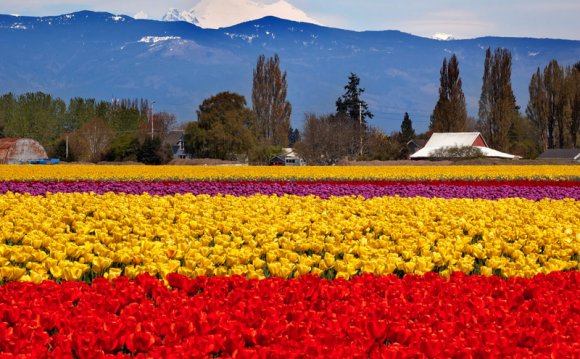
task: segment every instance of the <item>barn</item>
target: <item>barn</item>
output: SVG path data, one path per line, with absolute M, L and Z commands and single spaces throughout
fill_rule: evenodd
M 495 150 L 489 147 L 480 132 L 456 132 L 454 133 L 433 133 L 428 141 L 423 148 L 414 153 L 409 157 L 412 159 L 428 159 L 433 158 L 438 151 L 442 149 L 456 147 L 473 147 L 478 148 L 485 157 L 492 158 L 515 159 L 519 159 L 520 157 Z
M 11 164 L 26 163 L 37 160 L 44 159 L 48 157 L 46 152 L 42 145 L 36 141 L 32 139 L 0 138 L 0 164 Z

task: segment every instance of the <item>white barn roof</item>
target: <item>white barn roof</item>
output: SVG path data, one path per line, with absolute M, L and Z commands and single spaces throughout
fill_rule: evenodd
M 473 147 L 480 149 L 484 156 L 488 157 L 508 159 L 516 159 L 521 157 L 501 152 L 487 147 L 487 144 L 479 132 L 459 132 L 457 133 L 434 133 L 424 147 L 410 156 L 411 159 L 427 158 L 431 158 L 436 151 L 448 147 L 462 147 L 466 146 Z
M 481 135 L 479 132 L 455 132 L 453 133 L 433 133 L 429 140 L 425 145 L 425 147 L 454 147 L 469 146 L 473 146 L 476 141 Z M 483 139 L 483 137 L 480 138 L 487 147 L 487 143 Z

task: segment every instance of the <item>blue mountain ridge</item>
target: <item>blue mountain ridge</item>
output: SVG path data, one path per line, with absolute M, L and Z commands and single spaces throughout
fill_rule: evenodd
M 155 110 L 174 113 L 180 122 L 196 120 L 196 109 L 204 99 L 221 91 L 240 92 L 251 103 L 252 73 L 259 55 L 273 56 L 276 52 L 280 57 L 282 70 L 287 71 L 288 97 L 293 106 L 292 125 L 300 129 L 305 113 L 325 114 L 334 111 L 336 99 L 343 94 L 350 72 L 356 73 L 361 79 L 361 86 L 366 89 L 363 97 L 376 117 L 369 123 L 388 132 L 399 129 L 405 111 L 409 113 L 418 132 L 426 130 L 430 115 L 437 100 L 441 62 L 455 53 L 458 57 L 469 114 L 476 118 L 486 48 L 506 47 L 512 52 L 512 83 L 518 104 L 524 111 L 528 101 L 528 85 L 533 73 L 555 59 L 562 65 L 570 65 L 580 60 L 580 41 L 551 39 L 488 37 L 465 40 L 439 41 L 391 30 L 357 32 L 268 17 L 221 29 L 204 29 L 185 22 L 167 22 L 137 19 L 105 13 L 82 11 L 66 15 L 45 17 L 19 17 L 0 14 L 0 93 L 12 92 L 16 94 L 32 91 L 42 91 L 67 100 L 72 97 L 87 97 L 108 100 L 115 98 L 146 98 L 155 101 Z

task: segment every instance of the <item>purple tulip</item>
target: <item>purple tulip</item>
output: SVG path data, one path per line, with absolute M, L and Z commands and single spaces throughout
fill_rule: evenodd
M 136 194 L 146 193 L 160 196 L 189 193 L 195 194 L 246 196 L 257 194 L 282 196 L 286 194 L 301 196 L 313 195 L 322 198 L 328 198 L 332 196 L 361 196 L 367 198 L 386 196 L 441 198 L 478 198 L 494 200 L 502 198 L 518 197 L 532 200 L 569 198 L 580 200 L 580 185 L 561 186 L 557 185 L 530 186 L 498 181 L 484 185 L 431 183 L 425 182 L 395 182 L 391 184 L 367 182 L 352 183 L 348 182 L 267 182 L 189 181 L 170 182 L 166 181 L 71 181 L 67 182 L 51 181 L 23 182 L 3 181 L 0 184 L 0 193 L 27 193 L 38 196 L 48 192 L 55 193 L 93 192 L 100 195 L 109 192 L 117 193 Z

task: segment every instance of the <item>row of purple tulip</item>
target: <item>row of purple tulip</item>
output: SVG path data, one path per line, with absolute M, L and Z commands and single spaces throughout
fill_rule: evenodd
M 553 185 L 533 186 L 511 182 L 489 181 L 484 185 L 480 182 L 476 184 L 413 182 L 376 183 L 370 182 L 265 182 L 187 181 L 168 182 L 142 181 L 72 181 L 68 182 L 54 181 L 20 182 L 3 180 L 0 184 L 0 193 L 28 193 L 35 196 L 44 195 L 48 192 L 55 193 L 93 192 L 97 194 L 103 194 L 108 192 L 133 194 L 168 195 L 191 193 L 195 194 L 247 196 L 255 194 L 274 195 L 281 196 L 285 194 L 303 196 L 313 195 L 323 198 L 334 196 L 361 196 L 368 198 L 384 196 L 458 198 L 479 198 L 493 200 L 503 198 L 518 197 L 532 200 L 569 198 L 580 200 L 580 185 Z

